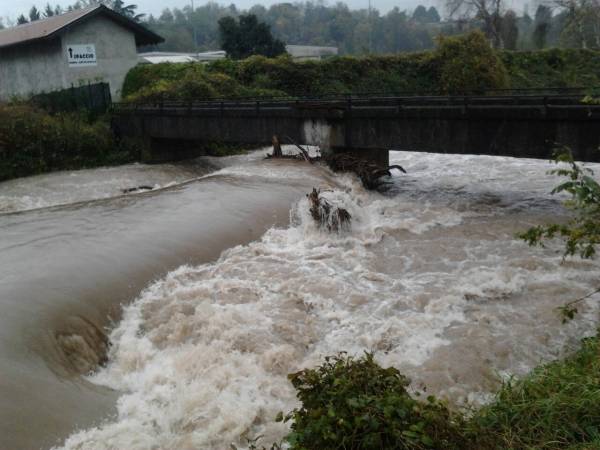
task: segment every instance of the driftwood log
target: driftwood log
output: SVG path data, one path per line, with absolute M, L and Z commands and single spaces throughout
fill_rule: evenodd
M 326 229 L 330 232 L 335 232 L 346 231 L 350 229 L 351 219 L 350 213 L 345 209 L 333 205 L 327 200 L 320 195 L 321 191 L 314 188 L 307 196 L 309 200 L 311 217 L 316 221 L 320 228 Z
M 271 156 L 271 157 L 278 158 L 282 157 L 283 155 L 281 147 L 281 145 L 277 136 L 273 134 L 272 138 L 273 152 Z
M 142 185 L 140 186 L 130 188 L 122 189 L 122 192 L 126 194 L 127 193 L 137 192 L 142 191 L 152 190 L 155 188 L 151 186 Z

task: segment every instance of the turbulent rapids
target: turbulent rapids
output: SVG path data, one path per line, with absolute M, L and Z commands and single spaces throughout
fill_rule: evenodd
M 0 413 L 0 448 L 113 449 L 220 449 L 244 446 L 259 435 L 263 444 L 279 441 L 286 433 L 286 426 L 273 420 L 278 413 L 296 407 L 295 394 L 285 375 L 318 364 L 323 357 L 343 350 L 355 355 L 369 349 L 382 365 L 393 365 L 412 378 L 413 386 L 447 398 L 455 405 L 484 403 L 505 376 L 524 374 L 536 365 L 570 351 L 581 336 L 594 333 L 598 317 L 597 302 L 590 298 L 574 321 L 562 326 L 554 308 L 595 288 L 600 274 L 600 262 L 575 260 L 563 263 L 560 245 L 531 250 L 514 235 L 533 224 L 567 216 L 559 201 L 548 194 L 557 181 L 547 173 L 548 162 L 506 158 L 393 152 L 390 159 L 408 172 L 394 177 L 386 194 L 366 191 L 358 179 L 350 174 L 336 175 L 323 168 L 298 161 L 263 161 L 264 151 L 241 157 L 201 161 L 185 166 L 133 166 L 32 178 L 0 185 L 0 217 L 1 314 L 0 319 L 0 395 L 8 399 Z M 333 232 L 315 222 L 308 193 L 316 187 L 327 204 L 343 209 L 351 219 Z M 156 189 L 122 195 L 123 189 L 145 185 Z M 99 367 L 93 374 L 80 377 L 92 367 Z

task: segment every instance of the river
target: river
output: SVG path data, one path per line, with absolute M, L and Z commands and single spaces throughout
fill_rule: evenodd
M 397 366 L 413 380 L 413 387 L 446 397 L 456 406 L 486 402 L 503 377 L 523 375 L 541 362 L 556 358 L 576 347 L 579 337 L 593 334 L 598 322 L 598 300 L 588 299 L 575 320 L 563 326 L 554 308 L 595 288 L 600 274 L 600 262 L 570 259 L 562 263 L 560 242 L 532 250 L 514 234 L 536 223 L 567 218 L 559 199 L 548 194 L 558 180 L 547 173 L 549 162 L 495 157 L 392 152 L 391 161 L 406 168 L 408 175 L 394 175 L 387 193 L 366 192 L 351 175 L 334 175 L 324 168 L 294 161 L 265 161 L 263 151 L 230 158 L 204 158 L 180 165 L 136 165 L 46 175 L 0 183 L 0 449 L 225 449 L 261 435 L 265 445 L 282 438 L 287 429 L 273 420 L 278 412 L 292 409 L 297 403 L 285 374 L 318 364 L 324 356 L 343 350 L 355 354 L 373 350 L 380 364 Z M 352 229 L 338 234 L 320 230 L 310 216 L 305 195 L 314 186 L 352 214 Z M 109 341 L 108 359 L 104 368 L 88 374 L 104 356 Z M 144 185 L 152 191 L 123 194 L 123 190 Z

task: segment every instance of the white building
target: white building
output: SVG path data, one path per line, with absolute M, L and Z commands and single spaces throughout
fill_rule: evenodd
M 286 45 L 286 50 L 289 55 L 294 59 L 301 61 L 308 60 L 321 60 L 330 57 L 338 55 L 338 48 L 336 47 L 315 46 L 299 45 Z
M 118 99 L 126 73 L 138 63 L 137 46 L 161 43 L 162 38 L 136 22 L 102 5 L 91 7 L 36 21 L 0 31 L 0 100 L 6 100 L 16 96 L 25 96 L 67 88 L 90 82 L 103 81 L 109 83 L 113 98 Z
M 169 63 L 179 63 L 202 62 L 209 62 L 226 58 L 226 51 L 219 50 L 215 51 L 196 53 L 166 52 L 147 52 L 138 54 L 138 64 L 156 64 L 168 62 Z

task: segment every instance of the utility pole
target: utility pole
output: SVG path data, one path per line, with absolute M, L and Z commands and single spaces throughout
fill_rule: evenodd
M 192 25 L 193 39 L 194 47 L 194 51 L 198 50 L 197 49 L 197 37 L 195 25 L 193 21 L 194 7 L 194 0 L 191 0 L 191 9 L 190 20 Z
M 372 13 L 371 0 L 369 0 L 368 3 L 368 16 L 369 36 L 369 54 L 372 54 Z

